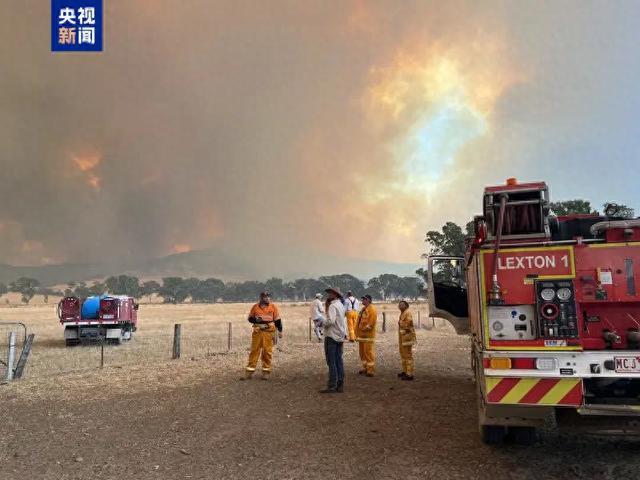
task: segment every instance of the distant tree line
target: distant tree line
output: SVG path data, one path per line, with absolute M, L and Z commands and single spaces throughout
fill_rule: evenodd
M 161 297 L 165 303 L 177 304 L 189 301 L 194 303 L 237 302 L 248 302 L 256 300 L 260 292 L 269 290 L 276 301 L 306 301 L 314 297 L 315 293 L 322 293 L 328 286 L 337 287 L 344 293 L 351 291 L 358 297 L 367 294 L 378 300 L 413 299 L 423 296 L 424 285 L 419 277 L 401 277 L 394 274 L 383 274 L 373 278 L 366 282 L 348 274 L 340 274 L 313 279 L 309 278 L 286 281 L 280 278 L 271 278 L 263 282 L 259 281 L 225 282 L 217 278 L 197 279 L 199 278 L 165 277 L 159 282 L 153 280 L 141 282 L 138 277 L 126 275 L 112 276 L 103 281 L 95 281 L 90 284 L 83 282 L 70 282 L 64 291 L 54 290 L 41 286 L 37 279 L 23 277 L 13 282 L 8 286 L 0 283 L 0 296 L 10 291 L 20 293 L 22 302 L 26 304 L 37 294 L 45 295 L 46 302 L 49 295 L 58 295 L 84 297 L 103 294 L 126 295 L 136 298 L 150 298 L 154 295 Z
M 22 303 L 28 304 L 36 294 L 43 295 L 46 303 L 49 296 L 63 295 L 61 291 L 50 288 L 41 286 L 40 282 L 36 279 L 27 277 L 21 277 L 7 285 L 1 282 L 0 283 L 0 297 L 1 297 L 9 292 L 15 292 L 20 294 Z

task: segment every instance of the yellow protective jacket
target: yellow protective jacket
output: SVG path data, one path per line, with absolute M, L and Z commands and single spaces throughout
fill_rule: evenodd
M 369 342 L 373 342 L 375 338 L 376 334 L 377 313 L 375 308 L 371 303 L 367 307 L 363 307 L 359 313 L 356 329 L 356 341 Z
M 415 345 L 417 340 L 414 326 L 411 312 L 408 309 L 400 314 L 398 325 L 399 323 L 399 344 L 402 346 Z

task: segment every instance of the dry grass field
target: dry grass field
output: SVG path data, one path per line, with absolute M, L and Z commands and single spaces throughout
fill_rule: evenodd
M 251 328 L 246 320 L 251 304 L 193 304 L 169 305 L 158 303 L 143 304 L 139 308 L 139 326 L 131 341 L 118 346 L 109 345 L 104 347 L 104 362 L 105 366 L 146 365 L 164 362 L 171 359 L 174 324 L 180 322 L 182 331 L 181 351 L 184 358 L 199 358 L 229 352 L 229 323 L 232 331 L 232 351 L 245 351 L 250 342 Z M 41 297 L 36 297 L 30 306 L 18 305 L 18 298 L 11 298 L 12 304 L 0 306 L 0 322 L 20 322 L 26 325 L 29 333 L 35 333 L 35 340 L 26 375 L 37 378 L 49 375 L 95 369 L 100 367 L 101 357 L 100 346 L 88 346 L 66 347 L 63 338 L 63 328 L 58 321 L 56 314 L 57 298 L 50 298 L 48 304 L 44 304 Z M 308 303 L 283 303 L 279 305 L 284 322 L 285 336 L 279 347 L 287 349 L 289 345 L 309 343 Z M 379 305 L 379 310 L 388 312 L 388 330 L 393 332 L 396 327 L 397 311 L 395 304 Z M 0 351 L 4 351 L 1 346 L 7 342 L 7 327 L 0 326 Z

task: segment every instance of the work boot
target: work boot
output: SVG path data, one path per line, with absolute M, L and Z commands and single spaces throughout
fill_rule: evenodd
M 363 370 L 359 370 L 358 373 L 360 375 L 364 375 L 366 374 L 366 370 L 362 369 Z
M 253 372 L 251 372 L 247 371 L 239 380 L 243 381 L 248 380 L 250 380 L 252 378 Z
M 409 381 L 413 381 L 414 379 L 413 375 L 407 375 L 405 374 L 402 378 L 402 380 Z
M 405 372 L 401 372 L 397 374 L 397 376 L 398 378 L 402 378 L 406 376 L 406 373 Z
M 324 394 L 336 393 L 338 392 L 337 388 L 327 387 L 329 388 L 324 389 L 319 391 L 319 393 Z
M 343 383 L 338 383 L 336 388 L 336 392 L 339 393 L 343 393 L 344 391 L 344 387 Z
M 373 373 L 366 373 L 366 376 L 369 377 L 373 377 L 376 375 Z

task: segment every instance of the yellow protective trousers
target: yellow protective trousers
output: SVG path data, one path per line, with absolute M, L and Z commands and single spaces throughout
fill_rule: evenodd
M 406 375 L 413 376 L 414 372 L 414 362 L 412 352 L 413 344 L 405 345 L 400 344 L 399 349 L 401 359 L 402 363 L 402 370 Z
M 364 371 L 368 374 L 375 374 L 375 356 L 374 341 L 363 341 L 359 340 L 359 353 L 363 368 Z
M 272 324 L 269 328 L 262 330 L 255 326 L 252 334 L 251 349 L 246 370 L 249 375 L 255 372 L 259 358 L 261 358 L 262 366 L 262 374 L 266 375 L 270 374 L 271 370 L 273 347 L 273 334 L 275 328 Z
M 346 313 L 346 317 L 348 330 L 348 340 L 353 342 L 356 338 L 355 329 L 357 322 L 358 314 L 355 310 L 351 310 Z

